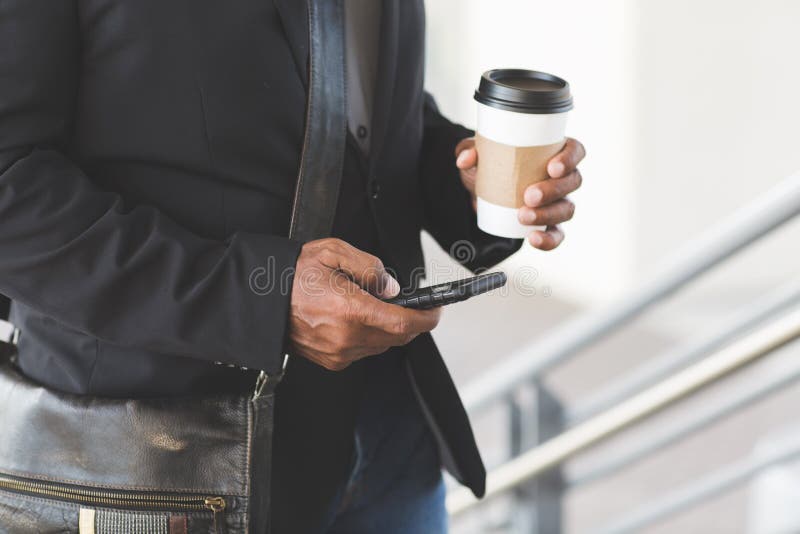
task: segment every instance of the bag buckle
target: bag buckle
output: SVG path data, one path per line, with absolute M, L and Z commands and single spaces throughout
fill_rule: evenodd
M 254 392 L 252 400 L 256 400 L 261 397 L 268 385 L 270 390 L 273 390 L 275 386 L 279 383 L 283 376 L 288 362 L 289 354 L 285 354 L 281 372 L 276 375 L 270 375 L 262 370 L 257 378 Z

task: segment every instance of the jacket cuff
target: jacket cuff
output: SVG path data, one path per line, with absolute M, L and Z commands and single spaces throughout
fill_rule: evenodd
M 240 266 L 240 275 L 244 285 L 242 303 L 238 322 L 241 326 L 239 334 L 243 336 L 239 346 L 243 352 L 230 355 L 230 359 L 236 364 L 252 369 L 262 370 L 270 374 L 276 374 L 281 372 L 285 354 L 288 331 L 290 301 L 297 259 L 303 244 L 283 237 L 254 234 L 239 234 Z

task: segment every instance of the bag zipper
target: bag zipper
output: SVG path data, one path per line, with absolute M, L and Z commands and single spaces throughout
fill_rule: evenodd
M 84 487 L 47 482 L 0 474 L 0 489 L 20 493 L 66 501 L 91 506 L 144 510 L 177 511 L 211 511 L 214 515 L 215 530 L 219 533 L 224 533 L 224 513 L 227 507 L 226 498 L 219 496 L 207 496 L 188 494 L 161 494 L 142 492 L 92 489 Z

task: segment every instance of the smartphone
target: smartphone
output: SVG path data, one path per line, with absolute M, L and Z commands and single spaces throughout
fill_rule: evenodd
M 505 273 L 497 272 L 495 273 L 488 273 L 457 281 L 428 287 L 419 288 L 408 294 L 407 290 L 402 292 L 399 296 L 384 300 L 388 303 L 414 309 L 428 309 L 463 301 L 475 296 L 504 286 L 507 282 L 507 277 Z

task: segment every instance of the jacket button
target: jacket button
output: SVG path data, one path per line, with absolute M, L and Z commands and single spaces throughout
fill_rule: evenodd
M 370 195 L 373 199 L 377 200 L 379 198 L 380 194 L 380 185 L 377 181 L 373 181 L 371 184 L 370 189 Z

